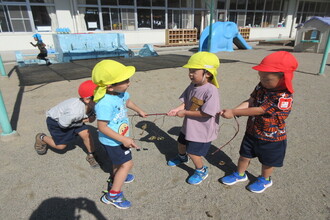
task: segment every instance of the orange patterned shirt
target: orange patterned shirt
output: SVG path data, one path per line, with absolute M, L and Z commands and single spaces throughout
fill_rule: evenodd
M 261 107 L 266 113 L 262 115 L 254 116 L 250 116 L 248 119 L 246 133 L 254 136 L 259 139 L 272 142 L 281 141 L 287 139 L 286 132 L 286 125 L 285 120 L 288 116 L 291 111 L 293 99 L 293 95 L 286 90 L 278 91 L 271 91 L 265 88 L 259 83 L 256 87 L 251 96 L 254 100 L 252 107 Z

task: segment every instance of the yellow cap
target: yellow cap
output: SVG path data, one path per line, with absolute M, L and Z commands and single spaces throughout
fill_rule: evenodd
M 135 67 L 133 66 L 126 66 L 116 61 L 112 60 L 103 60 L 95 65 L 92 72 L 92 81 L 98 86 L 95 91 L 94 94 L 94 101 L 96 102 L 100 100 L 106 93 L 107 86 L 110 85 L 127 80 L 128 79 L 135 73 Z
M 191 56 L 187 64 L 184 65 L 183 68 L 198 69 L 204 69 L 211 73 L 213 76 L 212 84 L 214 84 L 218 89 L 219 87 L 219 85 L 216 76 L 217 78 L 217 69 L 220 65 L 220 63 L 219 59 L 215 54 L 208 52 L 198 52 Z

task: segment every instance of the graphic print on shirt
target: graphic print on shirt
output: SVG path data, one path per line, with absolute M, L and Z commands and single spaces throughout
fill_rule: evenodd
M 284 92 L 281 98 L 279 98 L 278 107 L 279 109 L 283 110 L 287 110 L 291 108 L 292 102 L 292 98 L 285 98 L 285 94 Z
M 120 125 L 118 131 L 119 134 L 123 136 L 125 136 L 129 129 L 129 127 L 127 123 L 124 123 Z
M 118 113 L 115 116 L 113 120 L 113 124 L 114 123 L 118 125 L 118 128 L 117 133 L 124 136 L 128 136 L 129 127 L 126 118 L 127 120 L 126 109 L 125 110 L 124 105 L 119 105 L 121 106 L 115 106 L 116 109 Z
M 191 100 L 192 104 L 189 110 L 192 111 L 196 111 L 200 110 L 200 108 L 204 103 L 204 101 L 199 99 L 195 97 L 191 97 L 193 98 Z

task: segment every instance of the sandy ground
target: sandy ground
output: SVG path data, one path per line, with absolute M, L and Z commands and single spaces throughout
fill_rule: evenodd
M 16 73 L 12 71 L 8 77 L 1 77 L 0 86 L 11 124 L 20 135 L 1 136 L 0 173 L 0 219 L 165 219 L 219 219 L 223 220 L 250 219 L 330 219 L 329 182 L 329 150 L 330 98 L 329 94 L 330 76 L 329 60 L 323 77 L 318 75 L 322 54 L 306 53 L 294 53 L 300 64 L 294 80 L 295 93 L 293 110 L 288 120 L 288 147 L 284 168 L 276 169 L 273 175 L 273 186 L 261 194 L 255 194 L 246 190 L 247 182 L 228 187 L 218 182 L 219 178 L 235 170 L 240 142 L 243 136 L 247 118 L 239 117 L 240 131 L 236 138 L 220 152 L 205 158 L 205 164 L 210 168 L 210 175 L 201 185 L 193 186 L 186 183 L 187 178 L 193 173 L 193 163 L 173 168 L 166 166 L 166 161 L 177 153 L 176 140 L 183 119 L 172 117 L 151 117 L 144 119 L 132 117 L 133 135 L 139 145 L 149 150 L 133 151 L 135 182 L 123 186 L 126 197 L 134 204 L 129 210 L 120 210 L 100 202 L 102 191 L 108 187 L 106 181 L 110 169 L 103 150 L 98 144 L 95 123 L 90 125 L 97 147 L 97 153 L 103 164 L 101 169 L 91 169 L 85 159 L 85 150 L 80 139 L 70 145 L 67 150 L 61 152 L 49 149 L 46 155 L 40 156 L 33 149 L 35 133 L 47 131 L 45 120 L 45 111 L 64 99 L 77 96 L 76 88 L 84 79 L 72 81 L 64 81 L 35 86 L 20 87 Z M 247 98 L 258 81 L 257 73 L 250 68 L 258 63 L 265 55 L 278 50 L 291 50 L 291 47 L 273 46 L 254 46 L 254 50 L 237 50 L 233 52 L 222 52 L 217 54 L 222 62 L 219 77 L 222 108 L 234 107 Z M 134 75 L 129 91 L 134 102 L 149 113 L 161 113 L 166 112 L 179 104 L 178 97 L 189 83 L 186 68 L 169 68 L 144 72 L 138 72 Z M 223 119 L 219 138 L 213 142 L 210 153 L 233 137 L 235 133 L 235 121 Z M 250 164 L 248 178 L 253 182 L 260 173 L 260 163 L 255 159 Z M 164 140 L 148 140 L 152 136 L 164 137 Z M 8 73 L 12 70 L 13 64 L 5 64 Z M 194 53 L 187 50 L 176 53 L 187 55 Z M 143 132 L 140 128 L 146 124 L 148 128 Z

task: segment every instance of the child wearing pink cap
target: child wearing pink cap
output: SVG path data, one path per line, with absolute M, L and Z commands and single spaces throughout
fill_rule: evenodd
M 292 107 L 294 89 L 292 85 L 293 73 L 296 69 L 298 65 L 297 61 L 293 55 L 288 52 L 283 51 L 279 51 L 266 56 L 259 65 L 252 67 L 257 70 L 260 78 L 260 83 L 256 86 L 249 99 L 243 102 L 234 109 L 224 109 L 221 113 L 222 117 L 229 119 L 235 116 L 249 116 L 245 135 L 242 141 L 239 153 L 240 153 L 236 172 L 220 179 L 223 184 L 229 185 L 248 180 L 247 176 L 245 172 L 249 165 L 251 159 L 257 157 L 259 161 L 262 165 L 261 174 L 256 181 L 247 187 L 250 192 L 261 193 L 273 183 L 271 177 L 274 167 L 282 167 L 283 165 L 287 143 L 286 127 L 285 120 L 288 116 Z

